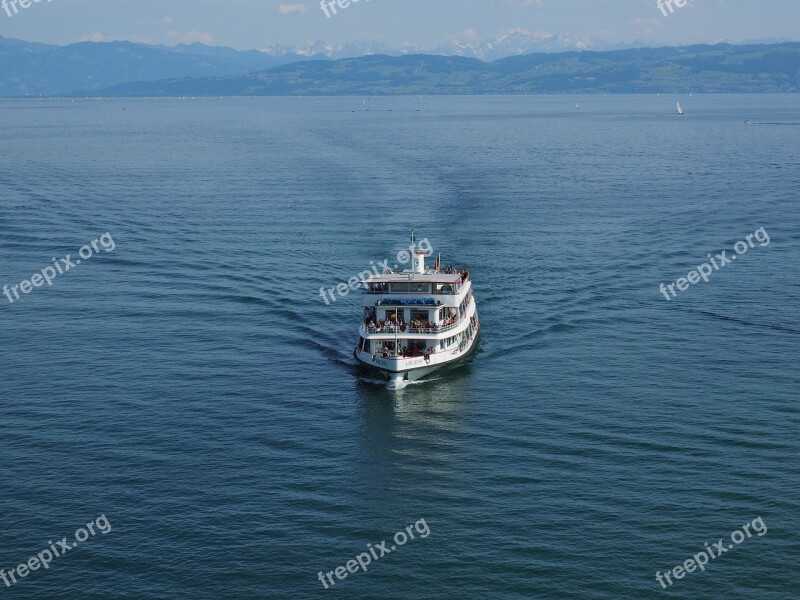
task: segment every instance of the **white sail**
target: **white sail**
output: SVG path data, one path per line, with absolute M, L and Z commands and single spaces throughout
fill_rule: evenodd
M 677 101 L 677 107 L 678 115 L 683 117 L 684 113 L 683 109 L 679 101 Z

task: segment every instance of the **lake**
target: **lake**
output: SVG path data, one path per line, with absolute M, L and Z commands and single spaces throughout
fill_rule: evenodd
M 593 96 L 0 100 L 4 159 L 0 164 L 0 281 L 10 292 L 0 296 L 0 457 L 0 567 L 8 571 L 104 515 L 111 526 L 2 591 L 9 598 L 198 598 L 513 599 L 727 598 L 788 599 L 800 588 L 796 565 L 800 519 L 799 405 L 800 109 L 797 95 L 732 95 L 680 97 L 686 116 L 677 117 L 675 96 Z M 357 293 L 326 303 L 319 293 L 406 249 L 412 229 L 447 263 L 471 269 L 482 327 L 479 351 L 469 363 L 394 392 L 356 366 L 352 356 L 361 310 Z M 759 517 L 768 528 L 663 589 L 656 578 Z M 732 259 L 695 284 L 679 281 L 723 251 Z M 347 571 L 346 564 L 371 548 L 369 567 Z

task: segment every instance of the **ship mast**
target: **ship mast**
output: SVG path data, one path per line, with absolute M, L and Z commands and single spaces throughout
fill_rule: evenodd
M 412 255 L 413 260 L 412 265 L 412 273 L 421 274 L 425 274 L 425 251 L 417 250 L 414 230 L 412 229 L 411 241 Z

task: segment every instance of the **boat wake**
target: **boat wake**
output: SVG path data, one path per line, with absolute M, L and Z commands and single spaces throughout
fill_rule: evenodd
M 404 389 L 408 386 L 410 382 L 403 380 L 390 380 L 386 385 L 388 390 L 396 391 Z
M 430 377 L 430 376 L 414 381 L 407 381 L 403 380 L 396 382 L 392 381 L 386 382 L 387 389 L 395 391 L 404 389 L 409 386 L 424 385 L 430 384 L 442 380 L 444 377 Z
M 800 122 L 766 122 L 750 121 L 746 120 L 744 124 L 753 125 L 764 125 L 787 126 L 796 126 L 800 125 Z
M 443 377 L 426 377 L 426 378 L 414 381 L 408 381 L 402 380 L 395 382 L 380 378 L 369 377 L 361 375 L 362 376 L 358 376 L 358 380 L 365 384 L 383 387 L 389 390 L 396 391 L 404 389 L 409 386 L 430 384 L 434 382 L 441 381 Z

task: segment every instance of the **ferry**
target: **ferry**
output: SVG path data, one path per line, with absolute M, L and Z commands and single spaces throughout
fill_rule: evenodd
M 469 271 L 448 265 L 442 269 L 440 255 L 432 269 L 426 269 L 425 263 L 426 251 L 416 250 L 412 252 L 411 268 L 403 271 L 387 270 L 383 273 L 360 280 L 365 290 L 362 294 L 363 315 L 354 355 L 357 361 L 386 378 L 390 389 L 399 389 L 436 371 L 463 361 L 477 348 L 480 325 Z

